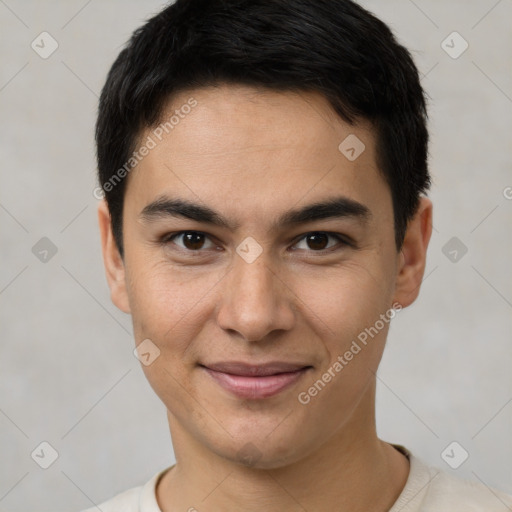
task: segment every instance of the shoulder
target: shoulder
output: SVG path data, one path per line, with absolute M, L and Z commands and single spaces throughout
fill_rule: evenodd
M 403 446 L 399 445 L 392 445 L 406 456 L 410 462 L 410 471 L 405 487 L 390 512 L 512 512 L 512 496 L 488 486 L 482 482 L 463 479 L 436 468 L 427 465 Z
M 156 487 L 161 477 L 174 466 L 171 466 L 155 474 L 148 482 L 143 485 L 129 489 L 100 504 L 80 512 L 97 512 L 99 509 L 102 512 L 161 512 L 156 499 Z
M 455 511 L 474 512 L 480 512 L 503 511 L 512 510 L 512 496 L 488 486 L 480 482 L 465 480 L 444 472 L 440 471 L 435 473 L 424 501 L 425 512 Z
M 140 508 L 139 507 L 140 497 L 144 486 L 142 486 L 132 488 L 121 493 L 103 503 L 83 511 L 81 512 L 97 512 L 98 508 L 103 512 L 139 512 Z

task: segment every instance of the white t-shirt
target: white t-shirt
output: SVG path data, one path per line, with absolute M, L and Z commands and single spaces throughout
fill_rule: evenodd
M 512 512 L 512 496 L 496 490 L 478 482 L 472 482 L 457 478 L 438 469 L 426 465 L 419 459 L 414 456 L 405 447 L 398 445 L 393 445 L 407 456 L 410 462 L 410 472 L 405 486 L 397 500 L 389 512 Z M 170 467 L 153 476 L 145 485 L 128 490 L 99 505 L 102 512 L 161 512 L 156 499 L 156 487 L 159 480 Z M 97 512 L 98 508 L 94 507 L 82 512 Z

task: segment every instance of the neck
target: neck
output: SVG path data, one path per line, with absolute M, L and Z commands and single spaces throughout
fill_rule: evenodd
M 386 512 L 391 508 L 405 485 L 409 471 L 409 464 L 405 456 L 377 437 L 374 416 L 375 384 L 373 383 L 350 419 L 333 437 L 329 439 L 316 451 L 289 465 L 272 469 L 261 469 L 248 467 L 214 454 L 200 443 L 169 413 L 169 419 L 177 463 L 173 469 L 165 474 L 157 488 L 157 499 L 163 512 L 172 512 L 176 510 L 223 511 L 240 510 L 242 504 L 245 512 L 259 512 L 263 509 L 269 512 L 284 512 L 293 510 L 355 512 L 370 510 L 377 512 Z

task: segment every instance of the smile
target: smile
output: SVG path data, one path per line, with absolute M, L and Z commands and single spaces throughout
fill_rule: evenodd
M 271 363 L 264 365 L 249 365 L 242 363 L 222 363 L 205 366 L 200 365 L 212 379 L 223 388 L 238 397 L 245 399 L 262 399 L 274 396 L 295 384 L 312 367 L 303 365 L 295 365 L 287 363 Z

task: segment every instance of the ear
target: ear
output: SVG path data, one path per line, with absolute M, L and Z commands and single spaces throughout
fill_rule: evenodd
M 426 264 L 426 254 L 432 231 L 432 202 L 427 198 L 421 198 L 417 211 L 413 218 L 409 221 L 401 250 L 399 266 L 396 281 L 394 301 L 398 302 L 404 307 L 409 306 L 418 296 L 424 273 Z
M 101 239 L 103 258 L 107 280 L 110 289 L 112 302 L 122 311 L 126 313 L 130 313 L 129 301 L 126 286 L 126 280 L 124 263 L 121 257 L 112 232 L 110 213 L 106 202 L 103 198 L 98 207 L 98 219 Z

